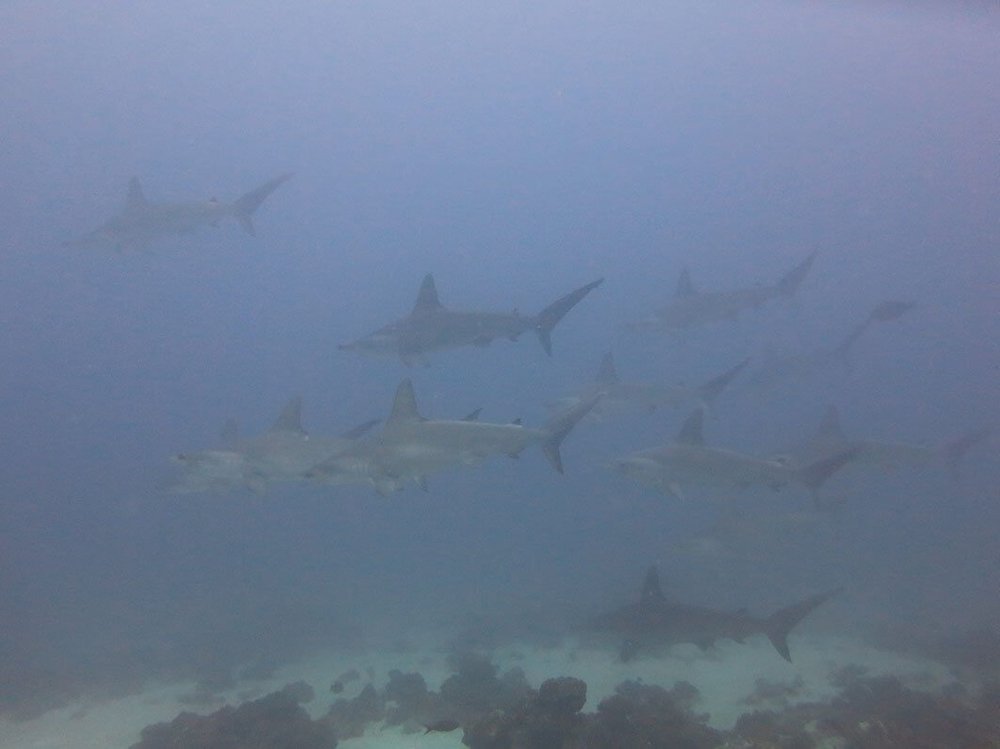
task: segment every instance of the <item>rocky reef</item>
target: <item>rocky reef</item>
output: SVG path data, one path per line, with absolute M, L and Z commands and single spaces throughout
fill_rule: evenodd
M 870 677 L 862 667 L 841 669 L 830 678 L 840 693 L 828 702 L 795 703 L 802 685 L 759 682 L 748 704 L 773 706 L 745 713 L 731 731 L 712 729 L 707 716 L 696 711 L 700 696 L 695 686 L 681 681 L 670 688 L 633 681 L 624 682 L 592 712 L 582 712 L 587 700 L 587 683 L 574 677 L 548 679 L 534 690 L 519 668 L 501 674 L 489 657 L 469 652 L 455 655 L 449 661 L 453 671 L 437 692 L 430 690 L 421 674 L 392 671 L 382 690 L 370 683 L 352 699 L 338 698 L 321 718 L 313 720 L 299 704 L 314 699 L 313 689 L 301 682 L 262 698 L 200 717 L 186 711 L 170 722 L 147 727 L 133 749 L 332 749 L 338 741 L 361 736 L 372 723 L 402 727 L 405 733 L 462 730 L 462 743 L 472 749 L 826 749 L 1000 749 L 1000 684 L 987 684 L 974 695 L 958 686 L 934 694 L 909 688 L 893 676 Z

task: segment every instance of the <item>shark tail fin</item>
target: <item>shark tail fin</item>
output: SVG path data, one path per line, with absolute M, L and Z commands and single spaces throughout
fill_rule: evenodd
M 740 373 L 749 364 L 749 357 L 732 368 L 699 386 L 698 391 L 701 401 L 707 405 L 712 403 L 721 393 Z
M 547 355 L 552 355 L 551 333 L 554 328 L 563 317 L 591 291 L 602 283 L 605 279 L 601 278 L 582 287 L 560 298 L 548 306 L 535 317 L 534 328 Z
M 880 322 L 889 322 L 897 319 L 914 307 L 915 303 L 895 300 L 887 300 L 877 305 L 863 321 L 857 325 L 852 330 L 833 351 L 839 357 L 841 361 L 847 363 L 849 354 L 853 346 L 862 335 L 873 325 Z
M 830 477 L 858 455 L 858 448 L 851 448 L 838 453 L 830 457 L 822 459 L 798 469 L 795 471 L 796 477 L 815 494 Z
M 816 253 L 814 252 L 803 261 L 794 267 L 779 280 L 776 286 L 778 293 L 783 296 L 790 297 L 794 296 L 797 290 L 806 277 L 816 257 Z
M 602 396 L 598 395 L 580 402 L 553 417 L 544 429 L 546 435 L 542 443 L 542 449 L 545 456 L 554 469 L 560 474 L 564 473 L 560 447 L 564 440 L 582 418 L 593 409 Z
M 787 638 L 790 632 L 809 614 L 816 608 L 832 597 L 840 593 L 843 588 L 838 588 L 810 597 L 800 602 L 779 610 L 767 618 L 764 623 L 764 632 L 776 650 L 786 661 L 791 662 L 791 658 Z
M 252 215 L 268 196 L 282 184 L 293 176 L 292 173 L 286 173 L 271 180 L 239 197 L 233 204 L 233 213 L 246 233 L 255 237 L 255 231 L 252 219 Z
M 988 438 L 991 432 L 989 427 L 968 432 L 945 444 L 942 449 L 946 467 L 951 478 L 957 481 L 961 476 L 960 471 L 962 462 L 969 449 Z

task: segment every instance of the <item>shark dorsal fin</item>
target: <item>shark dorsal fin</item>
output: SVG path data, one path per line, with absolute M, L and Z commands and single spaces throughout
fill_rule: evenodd
M 679 298 L 691 296 L 696 293 L 691 279 L 690 270 L 685 266 L 682 270 L 678 280 L 675 296 Z
M 473 422 L 478 421 L 482 410 L 482 408 L 480 407 L 469 413 L 461 419 L 462 421 L 469 422 Z
M 518 417 L 511 421 L 510 424 L 516 426 L 523 426 L 523 421 L 521 417 Z
M 133 176 L 128 183 L 125 209 L 126 213 L 135 211 L 146 207 L 148 204 L 144 196 L 140 182 L 138 178 Z
M 229 418 L 225 423 L 220 434 L 221 443 L 226 448 L 232 448 L 236 446 L 239 440 L 239 431 L 236 419 Z
M 816 433 L 816 438 L 825 441 L 847 442 L 847 438 L 842 429 L 839 414 L 839 409 L 834 405 L 829 405 L 826 410 Z
M 678 435 L 677 442 L 692 445 L 704 445 L 703 428 L 703 423 L 704 413 L 703 409 L 698 409 L 691 414 L 684 422 Z
M 647 609 L 662 604 L 665 600 L 662 590 L 656 566 L 654 565 L 648 569 L 644 579 L 639 601 L 640 609 Z
M 418 410 L 413 387 L 411 380 L 407 378 L 402 381 L 397 389 L 392 408 L 387 424 L 390 425 L 423 420 Z
M 608 352 L 603 357 L 598 372 L 596 381 L 599 386 L 609 386 L 618 384 L 619 380 L 612 353 Z
M 301 421 L 302 400 L 301 396 L 294 396 L 285 405 L 277 419 L 270 428 L 270 432 L 293 432 L 305 435 L 306 433 L 302 426 Z
M 413 313 L 433 312 L 442 308 L 438 296 L 433 276 L 432 274 L 427 274 L 424 278 L 421 284 L 416 301 L 413 308 Z

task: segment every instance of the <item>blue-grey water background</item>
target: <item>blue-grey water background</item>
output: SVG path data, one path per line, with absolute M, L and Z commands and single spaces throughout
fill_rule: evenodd
M 606 471 L 608 459 L 671 439 L 685 413 L 658 413 L 580 426 L 564 445 L 565 477 L 552 472 L 537 452 L 432 476 L 428 494 L 413 488 L 385 499 L 366 488 L 279 487 L 266 494 L 169 495 L 172 453 L 215 446 L 224 420 L 234 416 L 247 434 L 267 427 L 289 395 L 303 394 L 307 430 L 328 435 L 387 413 L 396 383 L 411 375 L 425 415 L 454 418 L 481 406 L 485 419 L 540 424 L 549 403 L 593 378 L 601 355 L 613 348 L 623 379 L 696 383 L 772 345 L 788 354 L 832 344 L 883 298 L 912 299 L 916 310 L 861 340 L 851 369 L 791 381 L 764 393 L 739 382 L 720 399 L 706 427 L 709 442 L 770 455 L 809 435 L 829 402 L 839 405 L 848 434 L 936 444 L 972 428 L 1000 424 L 997 378 L 1000 364 L 1000 14 L 995 3 L 567 2 L 119 3 L 8 2 L 0 6 L 0 352 L 0 628 L 0 671 L 10 692 L 185 672 L 201 660 L 291 655 L 351 638 L 399 638 L 470 617 L 568 620 L 633 596 L 644 566 L 657 561 L 671 592 L 684 600 L 765 610 L 834 584 L 848 589 L 825 619 L 847 632 L 902 622 L 946 630 L 990 623 L 999 614 L 998 464 L 994 442 L 971 453 L 957 484 L 938 468 L 859 477 L 833 488 L 850 496 L 834 527 L 768 544 L 758 559 L 702 561 L 672 553 L 720 516 L 720 492 L 693 488 L 683 504 Z M 424 273 L 434 272 L 443 303 L 459 308 L 534 311 L 583 282 L 607 279 L 556 328 L 551 360 L 533 338 L 432 355 L 428 368 L 357 357 L 336 347 L 408 312 Z M 232 223 L 133 253 L 61 246 L 120 210 L 129 177 L 139 175 L 149 200 L 230 199 L 285 170 L 296 174 L 259 209 L 256 239 Z M 684 264 L 702 289 L 771 282 L 813 250 L 819 257 L 796 299 L 675 339 L 622 329 L 669 299 Z M 778 508 L 806 509 L 809 496 L 792 489 L 772 498 Z

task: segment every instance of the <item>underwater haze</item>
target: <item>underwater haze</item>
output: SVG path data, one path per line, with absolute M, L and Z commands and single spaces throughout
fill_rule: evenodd
M 383 652 L 417 642 L 571 636 L 597 613 L 636 599 L 646 567 L 657 564 L 667 595 L 694 604 L 763 613 L 833 587 L 845 589 L 802 627 L 901 647 L 995 627 L 1000 615 L 1000 464 L 995 431 L 1000 419 L 1000 10 L 995 2 L 512 2 L 12 2 L 0 5 L 0 352 L 0 684 L 0 716 L 28 718 L 83 695 L 120 695 L 154 681 L 205 679 L 259 660 L 287 663 L 331 647 Z M 231 418 L 245 439 L 264 433 L 297 394 L 308 439 L 339 435 L 372 418 L 382 421 L 349 448 L 336 486 L 317 482 L 315 465 L 277 481 L 257 464 L 192 491 L 177 455 L 253 461 L 220 435 Z M 401 344 L 382 357 L 340 348 L 410 314 L 427 273 L 444 309 L 500 313 L 518 330 L 451 340 L 432 350 Z M 408 377 L 422 418 L 502 425 L 539 431 L 513 461 L 508 448 L 392 441 L 390 411 L 398 385 Z M 615 467 L 617 460 L 691 436 L 681 425 L 704 406 L 703 442 L 769 462 L 762 485 L 721 465 L 676 464 L 652 483 Z M 621 381 L 697 387 L 749 358 L 719 394 L 613 409 L 610 390 L 592 385 L 608 351 Z M 845 437 L 881 444 L 841 444 L 817 493 L 800 480 L 797 448 L 815 433 L 829 406 L 836 406 Z M 596 402 L 561 442 L 562 476 L 545 453 L 567 397 L 590 391 Z M 551 357 L 538 342 L 543 308 L 600 278 L 551 328 Z M 695 298 L 706 318 L 673 324 L 665 308 Z M 442 469 L 410 465 L 416 450 L 446 452 Z M 253 190 L 286 173 L 292 177 L 241 203 Z M 796 284 L 779 283 L 815 254 Z M 870 318 L 885 301 L 913 303 Z

